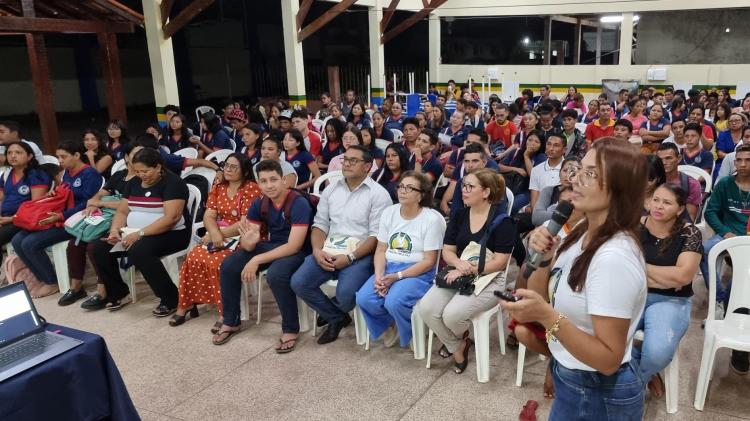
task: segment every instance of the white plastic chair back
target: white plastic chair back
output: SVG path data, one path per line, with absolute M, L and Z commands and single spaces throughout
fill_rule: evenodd
M 318 119 L 314 119 L 313 121 L 312 119 L 312 124 L 318 132 L 322 132 L 323 124 L 323 120 Z
M 506 192 L 505 192 L 507 200 L 508 200 L 508 207 L 507 212 L 509 216 L 513 207 L 514 201 L 514 195 L 510 189 L 506 187 Z
M 125 168 L 126 168 L 126 163 L 124 159 L 120 159 L 113 164 L 111 168 L 111 174 L 113 174 Z
M 209 191 L 212 187 L 216 176 L 216 171 L 212 169 L 203 167 L 196 167 L 188 171 L 184 172 L 180 177 L 184 179 L 191 175 L 198 175 L 203 177 L 208 181 Z
M 200 190 L 195 186 L 191 184 L 187 184 L 189 192 L 189 197 L 186 205 L 188 209 L 192 223 L 195 224 L 198 208 L 201 201 L 202 197 Z
M 43 162 L 39 163 L 42 164 L 51 164 L 60 165 L 58 158 L 54 156 L 50 155 L 43 155 Z
M 750 308 L 750 258 L 750 236 L 738 236 L 723 240 L 713 247 L 708 255 L 709 287 L 709 302 L 707 323 L 715 319 L 717 262 L 720 254 L 725 250 L 730 255 L 733 267 L 732 288 L 724 322 L 735 322 L 740 325 L 747 325 L 750 320 L 750 316 L 736 313 L 733 311 L 739 308 Z
M 687 175 L 699 181 L 703 180 L 705 184 L 704 191 L 706 193 L 710 193 L 712 189 L 712 180 L 711 175 L 704 170 L 700 168 L 690 165 L 678 165 L 678 171 Z
M 320 196 L 320 188 L 326 181 L 330 181 L 332 183 L 343 177 L 343 173 L 340 171 L 333 171 L 322 175 L 317 178 L 313 186 L 313 190 L 312 194 L 317 195 L 315 196 Z
M 206 113 L 209 112 L 215 113 L 215 112 L 214 108 L 209 106 L 204 105 L 196 108 L 195 113 L 196 117 L 196 121 L 200 121 L 200 119 L 201 115 Z
M 393 132 L 394 138 L 394 142 L 400 143 L 401 142 L 403 137 L 403 133 L 401 130 L 395 129 L 391 129 L 392 134 Z
M 197 149 L 193 148 L 184 148 L 174 152 L 174 155 L 177 155 L 186 158 L 193 159 L 197 159 L 198 157 L 198 153 Z
M 219 163 L 224 162 L 233 152 L 233 150 L 223 149 L 213 152 L 205 157 L 205 159 L 210 161 L 214 160 Z
M 386 149 L 392 142 L 382 139 L 375 139 L 376 147 L 380 149 L 385 153 Z
M 588 124 L 581 122 L 579 122 L 575 124 L 575 128 L 579 130 L 581 133 L 585 133 L 587 125 Z
M 166 146 L 164 145 L 160 145 L 160 149 L 166 153 L 169 154 L 171 154 L 171 150 Z
M 368 109 L 365 110 L 365 111 L 371 118 L 374 113 L 374 111 L 373 110 L 368 108 Z
M 229 140 L 230 142 L 231 147 L 231 151 L 234 152 L 236 150 L 237 146 L 235 140 L 230 138 Z

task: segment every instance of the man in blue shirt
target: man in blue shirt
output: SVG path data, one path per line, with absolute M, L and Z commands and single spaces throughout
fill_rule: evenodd
M 713 168 L 713 154 L 709 151 L 704 150 L 701 143 L 701 136 L 702 130 L 699 124 L 695 123 L 690 123 L 685 126 L 684 133 L 685 147 L 682 151 L 681 165 L 691 165 L 702 169 L 711 175 Z M 706 180 L 706 182 L 711 182 L 711 180 Z
M 436 132 L 430 129 L 423 129 L 418 137 L 410 159 L 410 165 L 414 170 L 422 172 L 427 175 L 433 185 L 436 183 L 443 171 L 442 167 L 439 160 L 435 155 L 435 151 L 438 143 L 438 137 Z

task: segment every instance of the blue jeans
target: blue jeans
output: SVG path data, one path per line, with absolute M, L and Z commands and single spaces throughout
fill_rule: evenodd
M 639 362 L 640 375 L 644 383 L 648 382 L 651 378 L 669 365 L 679 346 L 681 339 L 685 334 L 689 326 L 692 303 L 690 298 L 669 296 L 656 293 L 648 293 L 644 312 L 638 325 L 638 329 L 644 331 L 644 340 L 641 348 L 633 347 L 632 352 L 632 358 Z
M 228 326 L 239 326 L 241 322 L 240 317 L 240 303 L 242 282 L 241 273 L 245 266 L 253 256 L 272 250 L 282 244 L 271 245 L 261 243 L 251 252 L 239 249 L 225 258 L 220 267 L 220 279 L 221 297 L 223 305 L 223 323 Z M 290 286 L 290 279 L 295 270 L 303 262 L 304 254 L 300 252 L 293 255 L 280 258 L 275 260 L 269 265 L 263 265 L 268 268 L 267 275 L 268 282 L 278 306 L 282 317 L 282 332 L 287 333 L 299 333 L 299 323 L 296 297 Z
M 598 372 L 592 372 L 580 370 L 573 370 L 566 368 L 553 359 L 551 363 L 551 368 L 555 389 L 555 398 L 553 402 L 548 421 L 589 421 L 593 420 L 602 421 L 640 421 L 643 415 L 645 387 L 635 366 L 629 363 L 623 364 L 617 372 L 610 376 L 606 376 Z
M 526 191 L 515 195 L 514 200 L 513 206 L 510 215 L 514 215 L 522 208 L 530 203 L 530 192 Z
M 359 259 L 353 264 L 342 269 L 331 272 L 323 269 L 319 266 L 314 256 L 310 254 L 305 259 L 303 263 L 291 278 L 291 286 L 293 291 L 325 320 L 331 323 L 340 322 L 355 307 L 355 295 L 362 285 L 373 272 L 372 256 L 368 255 Z M 319 287 L 329 280 L 338 279 L 335 299 L 328 298 Z
M 58 282 L 53 264 L 52 264 L 46 251 L 47 248 L 63 241 L 69 240 L 73 237 L 66 232 L 64 228 L 60 227 L 41 231 L 28 231 L 24 230 L 17 233 L 11 241 L 13 247 L 16 253 L 29 268 L 38 280 L 46 284 L 52 285 Z
M 700 268 L 706 288 L 708 289 L 709 281 L 708 256 L 713 247 L 725 238 L 719 235 L 715 235 L 703 242 L 704 254 L 700 263 Z M 720 272 L 717 264 L 716 291 L 716 301 L 724 304 L 725 308 L 727 307 L 731 290 L 731 280 L 727 288 L 722 287 Z
M 393 283 L 385 296 L 381 296 L 374 290 L 375 275 L 371 276 L 359 290 L 356 295 L 356 301 L 362 312 L 371 335 L 375 338 L 380 337 L 389 327 L 395 321 L 399 333 L 401 347 L 406 347 L 411 340 L 412 335 L 411 322 L 411 316 L 414 306 L 418 300 L 422 298 L 432 285 L 436 272 L 432 269 L 416 277 L 405 278 Z M 386 265 L 385 274 L 390 274 L 405 270 L 415 263 L 390 263 Z

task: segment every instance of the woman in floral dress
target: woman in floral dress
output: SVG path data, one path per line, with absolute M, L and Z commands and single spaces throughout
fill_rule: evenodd
M 203 220 L 206 231 L 199 245 L 191 250 L 181 268 L 180 273 L 178 310 L 169 322 L 171 326 L 179 326 L 187 320 L 199 316 L 197 304 L 216 304 L 221 314 L 222 307 L 219 283 L 219 269 L 222 262 L 235 248 L 231 245 L 232 237 L 239 235 L 237 226 L 242 216 L 246 215 L 248 209 L 254 200 L 262 195 L 257 184 L 252 181 L 252 168 L 248 159 L 240 153 L 234 153 L 228 157 L 224 164 L 222 182 L 215 185 L 209 194 Z

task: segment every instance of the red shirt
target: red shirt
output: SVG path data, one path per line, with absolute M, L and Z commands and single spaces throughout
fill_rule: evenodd
M 506 148 L 511 147 L 511 138 L 518 133 L 518 129 L 513 122 L 507 120 L 501 124 L 497 123 L 496 119 L 492 119 L 492 121 L 486 126 L 485 130 L 490 139 L 490 144 L 500 140 L 504 143 Z
M 316 157 L 321 153 L 322 143 L 320 135 L 313 131 L 308 131 L 308 136 L 304 138 L 306 147 L 313 157 Z
M 602 127 L 599 119 L 597 119 L 587 125 L 586 129 L 585 134 L 586 139 L 591 142 L 595 141 L 603 137 L 613 136 L 614 132 L 615 121 L 611 119 L 606 127 Z

